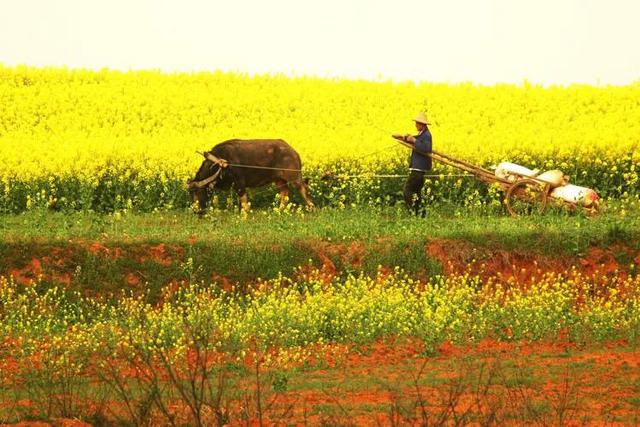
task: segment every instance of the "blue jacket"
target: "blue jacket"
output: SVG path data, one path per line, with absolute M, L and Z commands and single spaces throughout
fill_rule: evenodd
M 416 140 L 414 144 L 414 149 L 411 155 L 409 168 L 425 171 L 431 170 L 432 166 L 432 158 L 418 153 L 416 150 L 427 153 L 432 153 L 432 136 L 427 127 L 425 130 L 419 134 L 415 136 Z

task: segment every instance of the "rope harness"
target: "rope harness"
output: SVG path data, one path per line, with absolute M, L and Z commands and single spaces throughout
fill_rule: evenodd
M 195 182 L 193 182 L 189 185 L 191 186 L 199 188 L 203 188 L 208 186 L 214 182 L 222 172 L 222 168 L 219 168 L 217 172 L 211 176 L 203 180 Z

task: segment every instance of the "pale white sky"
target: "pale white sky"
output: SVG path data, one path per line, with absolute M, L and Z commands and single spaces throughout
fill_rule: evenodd
M 335 76 L 355 78 L 486 83 L 528 81 L 545 84 L 589 83 L 594 84 L 626 84 L 640 79 L 640 0 L 234 0 L 0 0 L 0 64 L 65 65 L 69 67 L 128 69 L 158 69 L 170 71 L 231 70 L 253 73 L 280 72 L 297 75 Z

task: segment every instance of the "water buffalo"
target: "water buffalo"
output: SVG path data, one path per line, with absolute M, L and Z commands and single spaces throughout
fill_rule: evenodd
M 300 156 L 289 144 L 280 139 L 266 139 L 244 140 L 235 139 L 225 141 L 216 145 L 208 152 L 203 153 L 205 158 L 194 178 L 187 183 L 193 201 L 198 203 L 198 213 L 202 215 L 205 211 L 210 189 L 217 189 L 226 190 L 233 187 L 239 196 L 241 209 L 245 211 L 249 209 L 246 189 L 263 186 L 272 183 L 276 184 L 280 194 L 281 207 L 285 205 L 289 194 L 288 183 L 293 184 L 300 193 L 308 207 L 312 208 L 313 204 L 307 193 L 306 181 L 302 178 Z

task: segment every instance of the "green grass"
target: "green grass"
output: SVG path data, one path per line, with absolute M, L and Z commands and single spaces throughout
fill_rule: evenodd
M 385 236 L 408 239 L 424 237 L 460 239 L 487 246 L 497 244 L 507 249 L 516 249 L 524 243 L 555 249 L 573 250 L 576 246 L 581 249 L 591 243 L 607 243 L 612 240 L 623 240 L 636 236 L 640 227 L 640 214 L 634 205 L 623 219 L 616 205 L 593 219 L 582 215 L 556 213 L 515 218 L 491 212 L 477 211 L 471 208 L 442 207 L 431 209 L 427 218 L 417 218 L 408 214 L 403 208 L 372 208 L 364 206 L 356 208 L 339 209 L 325 208 L 314 212 L 261 210 L 254 210 L 246 217 L 232 211 L 217 211 L 202 220 L 188 211 L 168 211 L 146 214 L 139 213 L 129 214 L 63 213 L 47 211 L 34 211 L 18 215 L 0 215 L 0 235 L 3 241 L 33 239 L 40 240 L 95 239 L 103 241 L 132 241 L 141 240 L 171 242 L 181 242 L 195 236 L 200 241 L 222 239 L 246 242 L 267 241 L 288 241 L 313 238 L 336 241 L 345 240 L 370 240 Z M 565 239 L 572 235 L 571 243 Z

